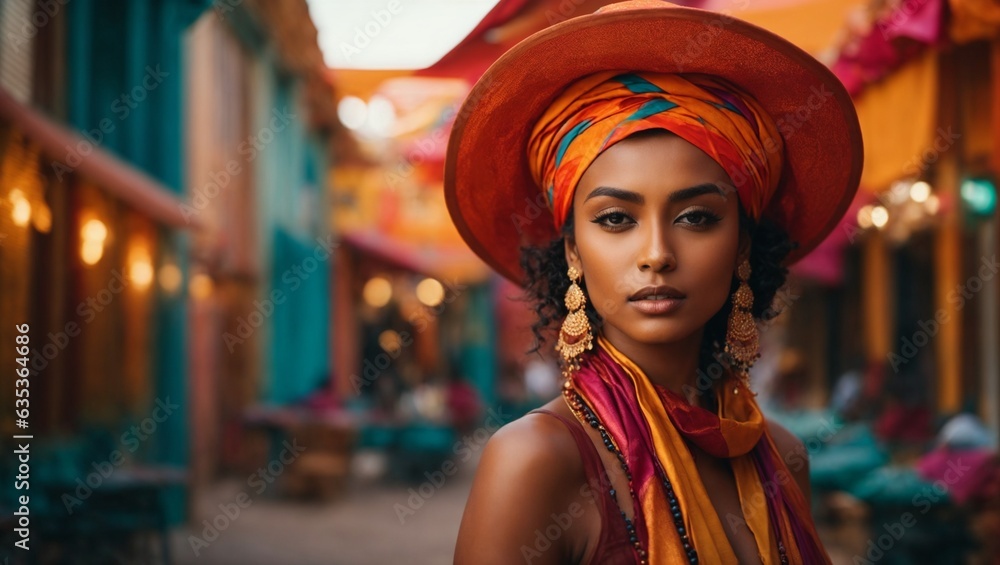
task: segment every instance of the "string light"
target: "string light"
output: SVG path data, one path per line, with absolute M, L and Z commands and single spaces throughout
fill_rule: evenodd
M 873 225 L 877 228 L 881 229 L 887 224 L 889 217 L 888 210 L 882 206 L 875 206 L 871 212 L 871 220 Z
M 144 290 L 149 287 L 153 279 L 153 270 L 148 251 L 143 246 L 134 246 L 130 254 L 129 273 L 129 277 L 131 281 L 138 290 Z
M 918 203 L 925 203 L 931 194 L 931 187 L 926 181 L 918 181 L 911 186 L 909 190 L 909 195 L 912 200 Z
M 19 227 L 23 227 L 27 226 L 31 218 L 31 204 L 25 197 L 23 192 L 19 189 L 13 189 L 10 193 L 8 197 L 12 205 L 12 210 L 11 214 L 13 222 Z
M 81 257 L 84 263 L 88 265 L 94 265 L 99 262 L 103 255 L 103 247 L 99 242 L 93 241 L 86 241 L 82 243 L 81 252 Z
M 104 223 L 97 219 L 90 219 L 81 227 L 81 237 L 85 240 L 91 240 L 103 242 L 106 238 L 108 233 L 107 229 Z
M 434 307 L 438 305 L 443 301 L 445 293 L 444 288 L 440 282 L 432 278 L 425 278 L 416 286 L 416 296 L 421 303 L 429 307 Z
M 929 214 L 934 215 L 940 210 L 940 201 L 937 196 L 932 194 L 928 198 L 924 204 L 926 209 Z
M 52 218 L 51 211 L 48 206 L 43 203 L 41 203 L 32 215 L 32 222 L 37 231 L 44 233 L 49 233 L 52 225 Z
M 181 286 L 183 277 L 180 268 L 172 262 L 167 262 L 160 268 L 158 276 L 159 283 L 162 289 L 169 294 L 173 294 L 177 292 Z
M 857 212 L 857 222 L 860 228 L 865 229 L 872 227 L 872 214 L 873 206 L 869 205 L 865 205 Z
M 402 343 L 401 336 L 395 331 L 390 329 L 382 332 L 379 336 L 378 341 L 381 348 L 388 353 L 393 354 L 399 351 L 402 347 Z
M 214 285 L 212 280 L 207 274 L 199 273 L 191 277 L 189 285 L 189 291 L 194 298 L 200 300 L 208 298 L 212 294 Z
M 376 308 L 380 308 L 388 304 L 392 297 L 392 286 L 389 280 L 383 277 L 373 277 L 366 282 L 363 291 L 363 296 L 366 303 Z
M 97 219 L 90 219 L 81 226 L 81 236 L 82 240 L 81 251 L 81 257 L 85 264 L 90 265 L 94 265 L 98 263 L 103 256 L 104 246 L 108 233 L 107 228 L 103 222 Z

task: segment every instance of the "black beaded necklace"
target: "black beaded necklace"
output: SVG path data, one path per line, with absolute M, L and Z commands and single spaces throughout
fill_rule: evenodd
M 578 392 L 572 389 L 571 385 L 568 380 L 564 386 L 563 393 L 567 400 L 571 409 L 577 417 L 599 432 L 605 446 L 618 460 L 627 478 L 630 497 L 634 502 L 637 498 L 632 485 L 632 476 L 625 457 L 617 447 L 604 426 Z M 662 483 L 667 496 L 675 527 L 681 540 L 684 549 L 688 558 L 688 562 L 693 565 L 698 563 L 698 556 L 687 534 L 680 506 L 669 480 L 666 476 L 661 475 Z M 625 511 L 620 510 L 629 538 L 639 558 L 640 564 L 644 565 L 648 564 L 646 551 L 638 538 L 633 520 L 629 519 Z M 612 500 L 617 500 L 616 491 L 607 476 Z
M 598 431 L 606 448 L 617 458 L 627 478 L 631 501 L 637 500 L 632 483 L 632 477 L 625 457 L 608 433 L 605 427 L 579 393 L 572 386 L 568 379 L 563 385 L 563 394 L 577 419 L 585 422 L 592 428 Z M 689 563 L 693 565 L 699 563 L 698 554 L 687 534 L 680 506 L 669 479 L 658 469 L 667 498 L 674 523 Z M 629 519 L 625 511 L 620 509 L 629 538 L 638 556 L 641 565 L 648 565 L 647 554 L 638 538 L 633 520 Z M 780 538 L 777 543 L 781 565 L 789 565 L 785 548 Z M 609 485 L 609 493 L 612 499 L 617 500 L 616 492 L 606 471 L 605 476 Z

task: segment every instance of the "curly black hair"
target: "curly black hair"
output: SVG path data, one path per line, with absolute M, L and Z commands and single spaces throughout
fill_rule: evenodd
M 573 212 L 571 208 L 564 225 L 561 236 L 543 247 L 530 246 L 522 247 L 520 263 L 524 274 L 525 300 L 531 303 L 538 319 L 531 326 L 536 339 L 529 353 L 537 352 L 558 330 L 558 326 L 568 313 L 563 297 L 571 284 L 566 274 L 568 267 L 565 255 L 564 238 L 574 232 Z M 783 229 L 768 221 L 756 222 L 747 216 L 741 204 L 740 209 L 740 229 L 750 234 L 751 246 L 750 252 L 751 274 L 749 284 L 754 296 L 752 314 L 758 321 L 769 321 L 781 312 L 774 306 L 774 298 L 786 281 L 788 269 L 780 263 L 796 247 Z M 724 343 L 728 318 L 732 307 L 731 296 L 722 309 L 707 322 L 701 347 L 699 369 L 707 372 L 710 364 L 720 357 L 720 344 Z M 587 301 L 586 313 L 592 327 L 596 332 L 602 325 L 602 320 L 592 303 Z M 738 280 L 733 277 L 730 296 L 738 287 Z M 582 286 L 586 290 L 584 280 Z

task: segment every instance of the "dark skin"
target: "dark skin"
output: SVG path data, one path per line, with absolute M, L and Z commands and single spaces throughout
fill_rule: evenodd
M 736 269 L 749 253 L 749 235 L 740 231 L 738 201 L 726 172 L 706 154 L 680 138 L 665 132 L 625 139 L 603 152 L 582 176 L 574 196 L 574 235 L 566 238 L 566 261 L 581 271 L 589 299 L 603 319 L 603 336 L 641 368 L 651 381 L 686 396 L 691 403 L 705 406 L 705 399 L 696 392 L 698 354 L 705 324 L 725 304 Z M 530 414 L 500 429 L 486 445 L 463 517 L 454 563 L 485 565 L 525 562 L 525 548 L 538 552 L 538 536 L 554 523 L 553 515 L 579 508 L 569 526 L 540 556 L 530 552 L 532 565 L 591 562 L 602 527 L 600 511 L 593 498 L 608 494 L 590 490 L 579 451 L 567 427 L 549 415 Z M 730 526 L 729 516 L 744 518 L 729 460 L 714 458 L 689 444 L 698 471 L 740 564 L 761 563 L 752 533 L 744 526 Z M 666 314 L 645 314 L 629 298 L 642 287 L 667 285 L 683 294 L 678 307 Z M 618 494 L 618 504 L 631 519 L 633 513 L 627 482 L 615 457 L 605 449 L 598 433 L 585 425 Z M 769 430 L 785 462 L 803 461 L 803 443 L 782 427 L 768 421 Z M 789 465 L 796 482 L 809 501 L 808 464 Z M 543 407 L 571 419 L 575 418 L 561 396 Z

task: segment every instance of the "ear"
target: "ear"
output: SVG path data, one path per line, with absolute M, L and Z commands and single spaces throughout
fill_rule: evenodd
M 735 267 L 737 267 L 749 258 L 751 249 L 752 237 L 751 233 L 745 229 L 741 229 L 740 232 L 737 257 Z
M 575 267 L 579 272 L 583 272 L 582 266 L 578 250 L 575 242 L 575 238 L 571 235 L 566 235 L 564 238 L 564 245 L 566 261 L 569 267 Z

